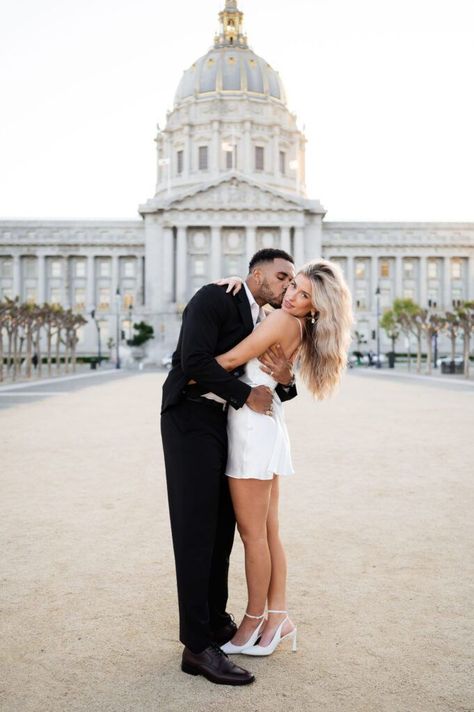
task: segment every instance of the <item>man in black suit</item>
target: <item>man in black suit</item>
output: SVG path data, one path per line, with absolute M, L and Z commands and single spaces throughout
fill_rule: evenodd
M 227 456 L 226 408 L 247 406 L 263 414 L 271 407 L 272 394 L 265 386 L 251 387 L 238 379 L 242 372 L 228 373 L 217 364 L 215 357 L 229 350 L 253 331 L 260 307 L 268 303 L 278 308 L 295 273 L 292 256 L 280 250 L 267 249 L 260 251 L 252 258 L 246 283 L 236 297 L 214 283 L 202 287 L 189 302 L 184 312 L 177 348 L 172 358 L 172 367 L 163 387 L 161 427 L 165 460 L 170 516 L 177 577 L 181 641 L 184 645 L 182 670 L 190 674 L 201 675 L 218 684 L 241 685 L 253 682 L 255 676 L 233 663 L 218 647 L 233 637 L 236 627 L 226 610 L 228 594 L 228 570 L 235 529 L 235 519 L 225 471 Z M 290 365 L 282 358 L 278 366 L 273 368 L 274 376 L 282 385 L 277 390 L 282 401 L 296 396 Z

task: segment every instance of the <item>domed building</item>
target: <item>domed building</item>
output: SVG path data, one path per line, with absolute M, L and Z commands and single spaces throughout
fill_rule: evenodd
M 77 352 L 88 355 L 97 352 L 97 326 L 101 327 L 102 349 L 118 334 L 123 338 L 131 337 L 131 324 L 142 319 L 155 326 L 157 357 L 170 352 L 175 344 L 183 306 L 201 285 L 223 275 L 246 274 L 249 258 L 261 247 L 280 247 L 292 253 L 297 266 L 319 255 L 341 263 L 353 295 L 358 341 L 375 351 L 377 314 L 399 297 L 410 297 L 424 307 L 447 309 L 460 300 L 474 299 L 474 225 L 469 223 L 433 223 L 327 222 L 322 204 L 305 196 L 305 139 L 289 106 L 279 73 L 249 47 L 243 28 L 243 16 L 235 0 L 227 0 L 219 16 L 220 29 L 210 50 L 185 70 L 176 90 L 173 109 L 167 114 L 165 127 L 156 135 L 157 177 L 154 196 L 139 207 L 140 220 L 0 220 L 0 298 L 19 296 L 22 301 L 55 302 L 83 313 L 90 320 L 81 332 Z M 382 349 L 391 347 L 382 333 Z M 90 321 L 91 310 L 95 310 L 97 325 Z
M 235 0 L 227 0 L 224 10 L 219 14 L 220 30 L 211 49 L 184 72 L 176 92 L 173 110 L 168 113 L 165 127 L 157 136 L 157 183 L 155 196 L 139 209 L 145 220 L 147 265 L 151 269 L 146 286 L 149 304 L 155 314 L 164 308 L 171 313 L 186 302 L 204 281 L 226 274 L 245 274 L 249 258 L 261 247 L 280 247 L 294 254 L 296 262 L 300 264 L 308 257 L 321 254 L 321 227 L 324 211 L 319 202 L 307 200 L 305 196 L 305 138 L 287 105 L 284 87 L 277 71 L 250 49 L 243 28 L 243 13 L 239 11 Z

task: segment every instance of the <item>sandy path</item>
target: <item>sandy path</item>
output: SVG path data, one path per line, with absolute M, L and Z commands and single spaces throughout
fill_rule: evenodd
M 290 559 L 290 606 L 299 628 L 299 652 L 293 655 L 287 647 L 266 660 L 240 658 L 257 674 L 257 683 L 246 688 L 225 688 L 179 673 L 180 646 L 176 642 L 176 599 L 158 422 L 161 374 L 146 374 L 0 412 L 2 573 L 2 710 L 16 712 L 102 711 L 107 712 L 205 712 L 229 708 L 244 712 L 303 712 L 465 712 L 474 708 L 472 641 L 473 565 L 473 448 L 474 394 L 348 376 L 340 394 L 328 403 L 314 405 L 305 393 L 286 407 L 297 475 L 282 484 L 282 528 Z M 233 560 L 230 610 L 240 615 L 244 602 L 241 543 L 236 544 Z

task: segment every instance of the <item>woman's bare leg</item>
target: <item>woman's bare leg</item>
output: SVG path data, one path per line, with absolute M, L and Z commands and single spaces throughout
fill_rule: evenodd
M 286 555 L 279 534 L 279 478 L 276 474 L 273 479 L 267 518 L 267 537 L 271 560 L 271 575 L 267 598 L 269 610 L 287 610 L 286 586 L 287 572 Z M 265 646 L 270 643 L 278 626 L 285 617 L 285 614 L 269 614 L 259 645 Z M 289 632 L 295 627 L 290 620 L 283 625 L 282 634 Z
M 259 616 L 264 612 L 271 575 L 271 561 L 267 533 L 267 520 L 272 484 L 272 480 L 245 479 L 229 478 L 229 483 L 238 529 L 245 548 L 245 566 L 248 594 L 247 612 L 254 616 Z M 244 617 L 232 641 L 236 645 L 242 645 L 249 639 L 252 633 L 261 621 Z

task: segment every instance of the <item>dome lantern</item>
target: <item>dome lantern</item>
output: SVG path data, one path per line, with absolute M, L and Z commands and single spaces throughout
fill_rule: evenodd
M 214 41 L 214 48 L 229 47 L 237 47 L 246 48 L 248 47 L 246 35 L 242 32 L 243 22 L 243 13 L 237 8 L 237 0 L 226 0 L 224 10 L 219 13 L 219 19 L 221 26 L 220 33 L 216 34 Z

